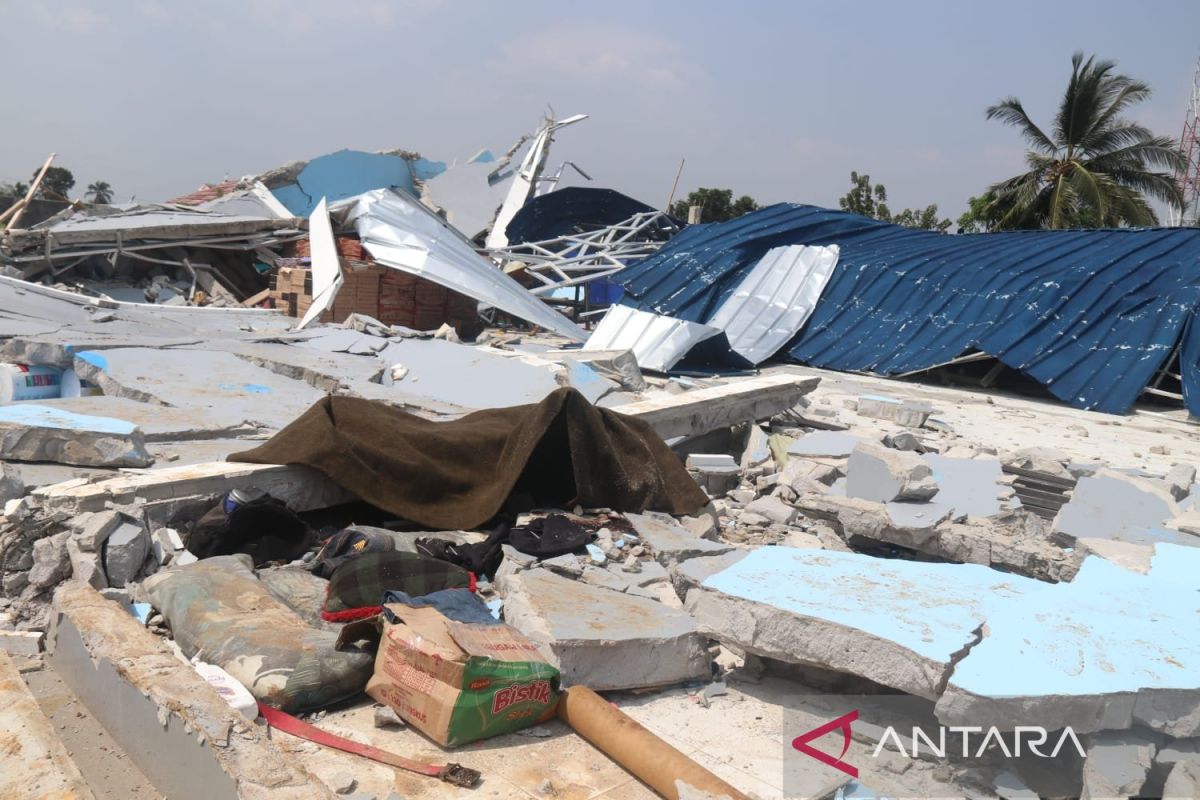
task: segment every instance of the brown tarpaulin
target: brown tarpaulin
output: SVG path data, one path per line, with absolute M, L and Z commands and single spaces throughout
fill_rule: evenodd
M 432 422 L 378 402 L 339 396 L 327 396 L 257 449 L 229 456 L 230 461 L 272 464 L 302 464 L 315 468 L 346 489 L 373 505 L 433 529 L 470 529 L 484 524 L 500 511 L 511 494 L 529 494 L 537 507 L 603 507 L 626 511 L 659 510 L 678 515 L 696 513 L 708 500 L 677 457 L 645 422 L 593 406 L 575 390 L 563 387 L 536 404 L 475 412 L 455 421 Z

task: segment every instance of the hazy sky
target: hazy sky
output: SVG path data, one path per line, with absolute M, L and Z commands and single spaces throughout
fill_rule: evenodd
M 680 191 L 703 185 L 729 187 L 768 203 L 785 200 L 835 206 L 855 168 L 888 185 L 893 209 L 935 202 L 953 219 L 988 183 L 1021 171 L 1023 146 L 1015 131 L 983 118 L 986 106 L 1009 94 L 1018 96 L 1037 121 L 1047 124 L 1069 76 L 1071 53 L 1078 48 L 1119 62 L 1120 70 L 1151 83 L 1156 95 L 1133 114 L 1157 133 L 1178 137 L 1200 44 L 1200 0 L 1042 2 L 622 2 L 583 3 L 464 0 L 264 0 L 55 2 L 51 0 L 0 0 L 0 45 L 6 72 L 0 124 L 0 180 L 25 180 L 51 150 L 77 177 L 77 191 L 98 178 L 113 184 L 117 199 L 161 200 L 227 176 L 235 177 L 342 148 L 407 148 L 438 160 L 464 159 L 483 146 L 501 152 L 522 132 L 533 128 L 548 104 L 561 116 L 583 112 L 592 118 L 559 134 L 550 163 L 573 159 L 597 180 L 655 205 L 664 204 L 681 156 L 687 158 Z

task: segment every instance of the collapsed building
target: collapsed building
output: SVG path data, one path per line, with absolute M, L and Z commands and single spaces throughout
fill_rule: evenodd
M 574 119 L 548 121 L 498 159 L 485 152 L 453 166 L 405 152 L 339 152 L 153 205 L 75 208 L 3 236 L 0 287 L 0 589 L 0 731 L 16 731 L 0 784 L 5 796 L 288 797 L 547 797 L 1190 796 L 1200 784 L 1200 654 L 1184 631 L 1198 613 L 1195 382 L 1200 240 L 1192 229 L 934 235 L 800 204 L 776 205 L 726 223 L 689 225 L 613 190 L 561 187 L 546 168 L 552 135 Z M 1062 746 L 1051 759 L 1020 752 L 1031 725 Z M 945 730 L 987 730 L 975 749 L 947 747 Z

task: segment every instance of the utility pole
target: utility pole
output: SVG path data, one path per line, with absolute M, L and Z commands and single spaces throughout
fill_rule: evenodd
M 1185 163 L 1176 176 L 1184 200 L 1182 208 L 1170 208 L 1170 224 L 1174 226 L 1200 226 L 1200 61 L 1198 59 L 1194 75 L 1189 103 L 1180 140 L 1180 147 L 1185 157 Z

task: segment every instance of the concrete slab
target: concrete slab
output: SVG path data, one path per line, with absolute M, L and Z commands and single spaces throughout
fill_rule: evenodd
M 75 368 L 80 377 L 101 387 L 107 395 L 201 411 L 210 423 L 227 426 L 250 424 L 277 430 L 291 422 L 326 394 L 302 382 L 284 377 L 225 352 L 190 350 L 158 350 L 146 348 L 125 348 L 107 351 L 87 351 L 77 354 Z
M 538 402 L 560 386 L 554 371 L 545 367 L 528 364 L 516 359 L 493 355 L 483 348 L 437 340 L 407 339 L 390 343 L 376 356 L 385 366 L 385 386 L 402 368 L 404 376 L 394 382 L 395 386 L 406 393 L 468 408 L 500 408 Z
M 1135 477 L 1110 470 L 1102 470 L 1093 476 L 1080 478 L 1070 501 L 1060 509 L 1055 519 L 1053 528 L 1056 535 L 1063 543 L 1069 545 L 1079 537 L 1117 539 L 1125 541 L 1139 541 L 1137 534 L 1150 528 L 1160 528 L 1180 512 L 1168 488 L 1159 481 Z
M 1133 573 L 1103 559 L 1087 558 L 1074 581 L 1046 586 L 1036 593 L 1010 599 L 988 613 L 985 635 L 957 665 L 937 706 L 939 718 L 946 724 L 1015 726 L 1031 719 L 1051 719 L 1059 725 L 1071 725 L 1078 733 L 1131 727 L 1136 724 L 1176 737 L 1200 735 L 1200 643 L 1194 637 L 1178 635 L 1200 614 L 1200 548 L 1158 544 L 1148 574 Z
M 3 743 L 4 767 L 0 771 L 0 796 L 12 800 L 94 800 L 94 796 L 67 750 L 46 718 L 8 655 L 0 649 L 0 739 Z
M 213 687 L 121 607 L 85 585 L 71 581 L 57 590 L 47 643 L 47 660 L 147 777 L 167 797 L 178 800 L 335 800 L 333 793 L 301 764 L 283 753 L 264 727 L 252 724 L 224 700 Z
M 504 620 L 530 638 L 542 654 L 560 669 L 564 685 L 582 684 L 597 690 L 626 689 L 662 686 L 711 676 L 707 644 L 689 616 L 658 602 L 562 578 L 543 569 L 531 569 L 507 575 L 499 587 L 504 597 Z
M 231 425 L 219 419 L 208 420 L 194 408 L 175 408 L 113 396 L 89 396 L 84 397 L 51 399 L 37 402 L 39 405 L 70 413 L 119 419 L 132 424 L 142 431 L 146 442 L 173 441 L 188 441 L 241 436 L 258 432 L 256 427 L 243 423 Z
M 970 564 L 942 564 L 880 559 L 860 554 L 773 547 L 754 550 L 733 565 L 711 575 L 688 593 L 685 605 L 703 633 L 756 655 L 853 674 L 928 699 L 936 699 L 956 655 L 975 639 L 976 632 L 999 606 L 1043 586 L 1035 581 Z
M 148 467 L 155 459 L 146 451 L 144 433 L 136 425 L 121 419 L 73 413 L 46 405 L 27 403 L 15 403 L 0 407 L 0 459 L 20 461 L 49 462 L 80 466 L 103 467 Z

